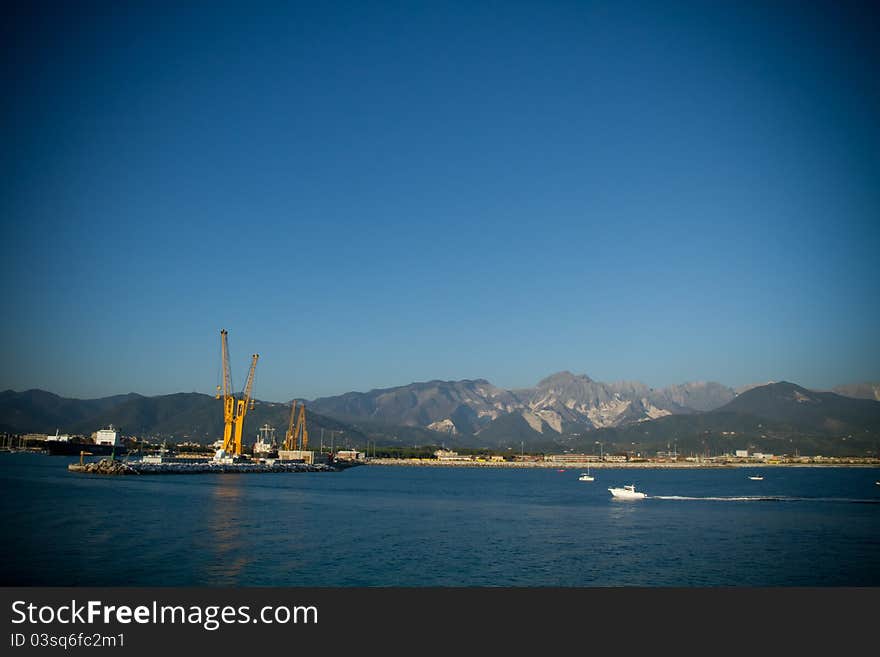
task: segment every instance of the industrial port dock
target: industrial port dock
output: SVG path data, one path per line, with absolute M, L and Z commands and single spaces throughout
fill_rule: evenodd
M 186 462 L 164 462 L 124 461 L 109 459 L 103 459 L 97 462 L 75 463 L 68 465 L 68 471 L 87 474 L 119 475 L 183 474 L 228 473 L 280 473 L 303 472 L 334 472 L 351 467 L 355 463 L 318 464 L 295 462 L 273 461 L 238 462 L 226 463 L 216 461 Z
M 86 474 L 115 475 L 245 473 L 336 472 L 361 464 L 357 461 L 339 458 L 339 454 L 323 455 L 308 449 L 308 434 L 304 404 L 292 402 L 288 428 L 282 445 L 275 445 L 273 429 L 267 425 L 263 427 L 264 433 L 255 446 L 253 460 L 244 453 L 242 437 L 244 421 L 248 411 L 253 409 L 253 387 L 255 370 L 260 355 L 253 354 L 243 391 L 239 397 L 233 393 L 230 371 L 227 331 L 223 328 L 220 333 L 221 345 L 222 385 L 218 385 L 217 399 L 223 399 L 223 437 L 216 442 L 217 449 L 212 459 L 200 460 L 183 459 L 171 456 L 164 449 L 157 455 L 146 455 L 136 460 L 117 460 L 115 450 L 121 447 L 117 432 L 111 427 L 98 433 L 107 436 L 96 442 L 96 446 L 80 450 L 80 462 L 68 465 L 68 471 Z M 84 456 L 98 452 L 98 448 L 110 449 L 110 457 L 96 462 L 84 462 Z

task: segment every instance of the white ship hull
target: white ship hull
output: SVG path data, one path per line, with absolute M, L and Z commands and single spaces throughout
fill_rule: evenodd
M 607 488 L 613 497 L 623 499 L 643 499 L 648 496 L 642 492 L 638 492 L 634 490 L 634 486 L 625 486 L 621 488 Z

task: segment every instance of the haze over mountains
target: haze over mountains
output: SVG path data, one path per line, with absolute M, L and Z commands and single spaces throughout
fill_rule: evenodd
M 852 384 L 837 386 L 832 391 L 840 395 L 848 397 L 880 401 L 880 383 L 860 383 L 856 384 Z

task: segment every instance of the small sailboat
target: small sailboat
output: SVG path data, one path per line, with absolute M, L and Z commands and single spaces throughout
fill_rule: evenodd
M 579 477 L 579 481 L 586 481 L 590 482 L 595 480 L 595 479 L 590 473 L 589 465 L 586 473 L 582 473 Z

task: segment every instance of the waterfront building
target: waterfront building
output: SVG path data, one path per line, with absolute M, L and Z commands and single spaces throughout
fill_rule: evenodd
M 575 454 L 549 454 L 545 456 L 545 461 L 561 463 L 574 463 L 595 462 L 600 460 L 599 456 L 595 455 L 581 454 Z
M 314 452 L 310 450 L 278 450 L 278 459 L 281 461 L 291 461 L 302 462 L 308 464 L 313 464 L 315 460 Z
M 474 460 L 473 456 L 460 455 L 456 452 L 451 450 L 439 449 L 434 452 L 434 456 L 441 461 L 472 461 Z

